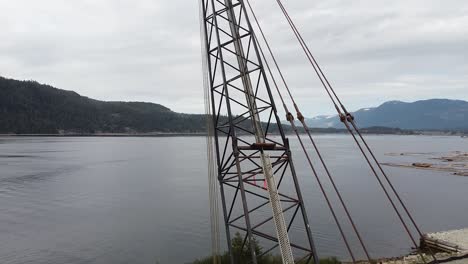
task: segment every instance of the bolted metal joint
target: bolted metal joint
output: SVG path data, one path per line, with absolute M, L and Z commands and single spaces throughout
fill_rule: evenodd
M 299 120 L 302 122 L 304 122 L 305 118 L 304 117 L 300 111 L 298 111 L 297 114 L 298 121 Z
M 347 119 L 346 116 L 347 115 L 345 115 L 341 113 L 340 112 L 339 117 L 341 122 L 344 123 L 345 123 Z

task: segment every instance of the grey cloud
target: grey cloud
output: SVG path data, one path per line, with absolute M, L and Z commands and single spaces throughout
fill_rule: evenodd
M 166 1 L 142 0 L 89 0 L 71 1 L 49 0 L 40 1 L 26 0 L 0 0 L 0 28 L 0 75 L 21 79 L 33 79 L 65 89 L 73 90 L 90 97 L 106 100 L 134 100 L 161 103 L 176 111 L 189 112 L 203 112 L 203 99 L 197 1 L 178 0 Z M 351 110 L 376 105 L 386 100 L 413 100 L 437 97 L 468 99 L 468 3 L 463 0 L 415 0 L 377 1 L 367 0 L 351 1 L 337 0 L 317 1 L 298 0 L 284 2 L 328 76 Z M 294 92 L 307 115 L 327 114 L 334 112 L 316 78 L 312 76 L 310 68 L 273 0 L 251 1 L 269 38 Z

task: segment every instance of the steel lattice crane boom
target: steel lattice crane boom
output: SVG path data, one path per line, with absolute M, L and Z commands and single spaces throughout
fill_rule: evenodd
M 288 142 L 283 130 L 270 89 L 253 31 L 244 4 L 242 0 L 201 0 L 202 30 L 209 93 L 211 106 L 218 178 L 228 245 L 233 262 L 231 239 L 233 231 L 244 233 L 244 245 L 249 245 L 253 263 L 257 263 L 258 258 L 255 246 L 256 242 L 269 253 L 278 247 L 284 263 L 294 263 L 295 256 L 308 260 L 317 258 L 307 216 L 292 160 Z M 301 230 L 290 240 L 289 234 L 292 226 L 296 226 Z
M 290 149 L 279 119 L 265 72 L 264 63 L 280 99 L 288 121 L 296 135 L 314 176 L 338 228 L 352 260 L 357 261 L 332 203 L 300 135 L 288 106 L 254 33 L 244 5 L 245 1 L 249 8 L 294 109 L 320 161 L 359 242 L 368 260 L 373 261 L 352 216 L 314 140 L 298 106 L 251 6 L 249 0 L 200 0 L 205 83 L 205 97 L 207 109 L 207 116 L 212 116 L 212 122 L 207 122 L 209 127 L 214 139 L 216 147 L 208 147 L 208 156 L 213 157 L 213 148 L 216 152 L 217 172 L 227 237 L 232 263 L 231 231 L 236 230 L 245 232 L 245 237 L 242 247 L 249 245 L 253 263 L 257 263 L 255 242 L 260 238 L 267 242 L 261 245 L 268 253 L 278 247 L 284 263 L 295 263 L 295 250 L 306 252 L 304 259 L 307 264 L 312 257 L 315 263 L 319 263 L 292 160 Z M 354 140 L 377 182 L 414 246 L 418 247 L 416 240 L 409 227 L 414 227 L 419 235 L 424 236 L 416 222 L 360 131 L 352 114 L 348 112 L 316 60 L 281 0 L 276 0 L 279 7 L 338 114 L 340 120 Z M 297 243 L 290 239 L 290 229 L 296 223 L 297 214 L 302 215 L 302 225 L 306 238 Z M 210 166 L 210 194 L 216 189 L 214 183 L 214 166 Z M 263 210 L 269 204 L 271 216 L 267 216 Z M 437 257 L 430 251 L 431 258 L 437 263 Z M 210 195 L 211 200 L 218 201 L 216 195 Z M 418 251 L 422 261 L 426 262 L 422 253 Z M 279 132 L 279 137 L 272 136 L 272 132 Z M 291 184 L 284 183 L 287 179 L 291 179 Z M 210 218 L 217 219 L 215 212 Z M 405 214 L 409 219 L 409 224 L 404 218 Z M 293 211 L 292 216 L 288 216 L 288 211 Z M 264 182 L 263 188 L 258 182 Z M 269 240 L 270 246 L 265 246 Z

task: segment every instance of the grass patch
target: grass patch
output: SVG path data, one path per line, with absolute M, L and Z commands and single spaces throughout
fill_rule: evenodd
M 244 238 L 237 232 L 232 240 L 232 250 L 235 263 L 249 263 L 251 259 L 250 245 L 248 240 L 244 246 L 243 245 Z M 257 258 L 258 264 L 282 264 L 281 256 L 268 254 L 264 254 L 266 255 Z M 193 264 L 214 264 L 214 258 L 215 257 L 211 256 L 200 259 L 194 261 Z M 320 264 L 341 264 L 341 262 L 335 257 L 326 258 L 320 259 Z M 225 251 L 225 253 L 217 257 L 217 263 L 221 263 L 225 264 L 230 263 L 229 253 Z M 253 241 L 257 257 L 263 253 L 262 248 L 261 248 L 256 240 Z M 311 261 L 307 262 L 303 261 L 296 264 L 312 264 L 315 262 Z

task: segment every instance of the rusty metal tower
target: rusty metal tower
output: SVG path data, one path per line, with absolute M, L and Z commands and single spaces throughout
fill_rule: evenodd
M 259 52 L 260 47 L 257 43 L 243 0 L 200 0 L 202 21 L 202 36 L 204 44 L 204 57 L 211 109 L 217 171 L 228 247 L 233 262 L 231 239 L 237 231 L 245 238 L 242 247 L 249 247 L 252 263 L 256 263 L 262 256 L 257 254 L 255 247 L 256 242 L 262 247 L 262 254 L 282 255 L 283 263 L 293 263 L 300 260 L 317 260 L 311 232 L 299 185 L 291 156 L 288 140 L 285 136 L 277 111 Z

